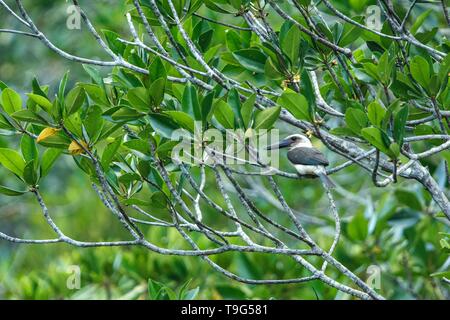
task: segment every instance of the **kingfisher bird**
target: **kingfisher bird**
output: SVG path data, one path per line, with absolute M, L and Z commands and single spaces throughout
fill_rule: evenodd
M 329 161 L 325 157 L 322 152 L 315 148 L 313 146 L 309 138 L 300 134 L 293 134 L 276 144 L 266 148 L 269 150 L 287 148 L 289 148 L 287 155 L 288 159 L 295 168 L 299 175 L 311 177 L 319 177 L 324 185 L 329 188 L 333 188 L 336 186 L 333 182 L 327 175 L 325 167 L 329 165 Z

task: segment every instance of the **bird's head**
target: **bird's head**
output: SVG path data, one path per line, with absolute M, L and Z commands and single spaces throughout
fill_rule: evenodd
M 297 147 L 304 147 L 311 148 L 312 144 L 308 137 L 305 136 L 300 134 L 294 134 L 287 137 L 283 140 L 276 144 L 267 147 L 267 150 L 279 149 L 284 148 L 289 148 L 291 149 Z

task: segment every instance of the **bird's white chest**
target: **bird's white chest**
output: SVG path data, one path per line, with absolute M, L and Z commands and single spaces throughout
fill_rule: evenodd
M 316 175 L 324 168 L 321 166 L 303 165 L 294 165 L 295 168 L 300 175 Z

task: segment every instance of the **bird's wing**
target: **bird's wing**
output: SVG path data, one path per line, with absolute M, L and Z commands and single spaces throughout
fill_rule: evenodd
M 328 160 L 325 157 L 320 151 L 314 148 L 298 147 L 288 151 L 287 156 L 290 162 L 295 165 L 317 165 L 328 166 L 329 164 Z

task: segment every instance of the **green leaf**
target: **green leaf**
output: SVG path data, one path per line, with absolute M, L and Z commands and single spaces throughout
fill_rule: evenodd
M 402 105 L 402 101 L 399 99 L 397 99 L 391 103 L 387 108 L 385 116 L 383 120 L 382 127 L 383 130 L 387 131 L 391 121 L 391 118 L 393 118 L 393 115 L 400 109 Z
M 399 190 L 395 190 L 395 195 L 398 201 L 402 204 L 414 210 L 418 211 L 422 211 L 423 206 L 415 193 L 407 190 L 401 189 L 397 189 Z
M 394 59 L 390 59 L 389 55 L 389 51 L 385 51 L 379 60 L 379 65 L 378 63 L 377 69 L 378 75 L 382 83 L 387 86 L 391 80 L 392 78 L 391 76 L 395 61 Z
M 118 121 L 132 121 L 137 120 L 146 115 L 131 108 L 122 106 L 116 111 L 111 116 L 113 120 Z
M 361 130 L 361 133 L 364 138 L 371 144 L 375 147 L 382 152 L 386 154 L 390 154 L 389 145 L 390 147 L 389 139 L 385 133 L 379 129 L 374 127 L 368 127 L 370 128 L 365 128 Z
M 190 115 L 184 112 L 180 111 L 165 111 L 164 114 L 169 115 L 177 124 L 193 133 L 195 124 L 194 120 L 192 119 Z
M 448 83 L 450 70 L 450 54 L 447 54 L 446 58 L 443 60 L 440 66 L 438 74 L 439 80 L 439 81 L 441 84 L 441 90 L 444 90 Z
M 349 23 L 345 23 L 343 33 L 339 41 L 339 45 L 342 47 L 345 47 L 349 45 L 354 42 L 360 37 L 364 30 L 363 30 L 357 26 Z M 362 17 L 355 17 L 351 19 L 360 23 L 364 23 L 364 18 Z M 309 1 L 311 0 L 306 0 Z
M 300 120 L 306 120 L 310 121 L 311 119 L 310 111 L 308 102 L 305 96 L 288 89 L 279 97 L 277 103 L 287 110 L 296 118 Z
M 122 138 L 117 138 L 112 142 L 108 144 L 103 152 L 101 160 L 101 163 L 104 170 L 107 171 L 111 162 L 114 158 L 116 154 L 122 143 Z
M 395 142 L 394 142 L 389 146 L 390 154 L 391 158 L 396 159 L 400 156 L 400 146 Z
M 448 239 L 442 239 L 438 242 L 440 242 L 441 248 L 445 250 L 449 255 L 450 253 L 450 245 L 449 241 L 446 240 Z
M 0 91 L 4 90 L 9 87 L 4 83 L 4 82 L 0 80 Z
M 106 139 L 112 135 L 117 131 L 122 128 L 123 128 L 123 124 L 119 123 L 110 123 L 109 121 L 105 121 L 103 126 L 101 134 L 99 138 L 99 140 L 103 140 Z
M 77 136 L 81 137 L 83 134 L 82 125 L 82 121 L 79 113 L 75 113 L 69 117 L 66 117 L 66 119 L 64 119 L 64 124 L 66 128 Z
M 28 94 L 27 94 L 30 99 L 45 110 L 46 112 L 51 113 L 53 108 L 53 104 L 46 98 L 42 96 L 37 94 L 30 93 Z
M 47 98 L 48 86 L 41 86 L 37 78 L 33 78 L 32 83 L 32 89 L 33 89 L 32 93 L 39 95 L 45 98 Z
M 172 135 L 175 130 L 179 129 L 179 126 L 172 120 L 167 115 L 157 114 L 151 114 L 150 117 L 150 124 L 155 131 L 157 133 L 161 136 L 166 138 L 171 139 Z
M 204 20 L 201 20 L 200 22 L 196 24 L 193 30 L 192 34 L 192 38 L 201 50 L 203 52 L 207 51 L 212 39 L 214 32 L 214 31 L 210 26 L 208 22 Z
M 23 175 L 25 182 L 29 185 L 33 186 L 37 184 L 39 179 L 36 168 L 35 161 L 36 160 L 32 160 L 28 162 L 27 163 L 25 166 Z
M 214 93 L 213 91 L 204 96 L 204 97 L 201 103 L 202 122 L 204 126 L 205 126 L 208 121 L 210 121 L 211 118 L 213 114 L 212 110 L 213 110 Z
M 199 121 L 203 120 L 202 119 L 199 103 L 196 88 L 189 84 L 185 88 L 182 101 L 182 110 L 186 113 L 194 117 L 195 120 Z
M 158 208 L 163 208 L 167 207 L 167 200 L 165 196 L 162 192 L 155 192 L 151 197 L 152 205 Z
M 6 118 L 3 114 L 0 113 L 0 129 L 3 129 L 11 131 L 16 131 L 16 128 L 12 125 L 10 120 Z
M 243 41 L 237 32 L 233 30 L 229 30 L 226 34 L 226 44 L 229 51 L 237 51 L 241 49 L 243 49 L 242 44 Z
M 94 82 L 99 85 L 103 86 L 103 80 L 101 75 L 100 74 L 99 70 L 90 65 L 82 64 L 83 68 L 89 75 Z
M 293 67 L 297 67 L 298 66 L 300 50 L 300 45 L 302 38 L 301 32 L 295 24 L 289 30 L 281 43 L 281 47 L 283 51 L 289 58 L 291 62 Z
M 150 145 L 148 142 L 141 139 L 133 139 L 123 143 L 123 146 L 132 150 L 133 150 L 137 151 L 145 155 L 149 155 L 151 151 L 150 149 Z
M 358 135 L 360 134 L 362 129 L 367 127 L 368 125 L 369 120 L 365 112 L 359 109 L 355 108 L 349 108 L 346 110 L 345 117 L 346 123 L 349 128 L 356 134 Z
M 77 166 L 84 172 L 90 176 L 92 176 L 95 174 L 95 170 L 94 166 L 91 161 L 83 157 L 75 157 L 73 158 Z
M 262 129 L 270 129 L 278 119 L 281 111 L 281 107 L 279 106 L 277 107 L 267 108 L 261 111 L 256 115 L 254 128 L 255 130 Z
M 229 105 L 222 100 L 219 100 L 215 103 L 214 108 L 214 116 L 219 123 L 226 129 L 233 129 L 234 127 L 234 115 L 233 111 Z
M 308 6 L 310 5 L 311 1 L 312 0 L 298 0 L 298 3 L 302 5 L 307 7 Z
M 90 106 L 86 113 L 85 120 L 84 118 L 83 124 L 87 132 L 91 142 L 95 143 L 100 135 L 101 134 L 104 121 L 102 117 L 102 112 L 101 107 L 93 105 L 95 106 Z
M 430 94 L 430 96 L 435 97 L 437 96 L 441 87 L 440 79 L 437 74 L 433 74 L 431 77 L 429 86 L 428 91 Z
M 50 148 L 45 151 L 42 157 L 41 162 L 41 170 L 40 174 L 41 178 L 46 177 L 52 167 L 58 158 L 62 153 L 62 149 L 58 149 Z
M 244 124 L 245 127 L 247 128 L 251 126 L 251 120 L 252 120 L 255 107 L 256 98 L 256 94 L 254 94 L 247 98 L 247 99 L 242 105 L 241 110 L 241 114 Z
M 221 6 L 217 5 L 220 4 L 223 4 L 223 2 L 219 1 L 204 0 L 204 3 L 207 8 L 213 11 L 225 14 L 233 14 L 233 12 L 225 9 L 224 6 Z M 217 4 L 214 2 L 216 2 L 219 3 Z
M 267 57 L 260 50 L 254 49 L 242 49 L 232 53 L 235 59 L 245 68 L 251 71 L 259 73 L 264 73 L 265 68 L 265 64 Z
M 162 78 L 166 79 L 167 75 L 166 70 L 162 61 L 159 57 L 156 57 L 152 62 L 149 68 L 149 78 L 151 82 L 153 82 L 161 78 Z
M 62 149 L 67 150 L 70 144 L 71 144 L 71 140 L 62 134 L 59 134 L 55 135 L 45 139 L 45 140 L 40 142 L 39 144 L 46 147 L 53 148 Z
M 108 46 L 114 53 L 118 55 L 123 56 L 124 52 L 126 48 L 126 44 L 123 43 L 118 40 L 120 37 L 117 33 L 109 30 L 102 30 L 102 34 L 103 33 L 108 44 Z
M 27 135 L 23 135 L 22 139 L 21 140 L 21 151 L 25 161 L 28 162 L 32 160 L 34 160 L 36 165 L 39 155 L 38 150 L 34 139 L 31 137 Z
M 430 275 L 432 277 L 443 277 L 450 278 L 450 271 L 443 271 L 441 272 L 437 272 Z M 446 243 L 443 245 L 442 246 L 442 242 L 441 244 L 442 248 L 445 248 L 450 249 L 450 246 L 448 246 L 448 243 Z
M 243 121 L 241 113 L 241 104 L 239 94 L 239 92 L 234 88 L 229 91 L 227 103 L 232 108 L 235 118 L 238 124 L 238 127 L 243 127 Z
M 2 92 L 1 97 L 1 101 L 4 109 L 7 114 L 11 114 L 22 109 L 22 100 L 19 94 L 12 89 L 8 88 L 5 88 Z
M 401 146 L 403 145 L 403 141 L 406 127 L 406 123 L 409 115 L 409 110 L 408 106 L 405 106 L 397 112 L 394 118 L 394 129 L 393 136 L 395 141 Z
M 368 222 L 365 218 L 363 213 L 361 212 L 360 212 L 353 217 L 347 226 L 347 233 L 350 238 L 354 241 L 358 241 L 362 242 L 366 240 L 368 236 L 369 233 Z
M 410 68 L 412 77 L 425 89 L 427 89 L 430 83 L 431 74 L 430 69 L 430 65 L 429 65 L 427 60 L 420 56 L 415 56 L 412 60 L 410 64 Z
M 150 97 L 148 92 L 146 88 L 140 87 L 136 88 L 129 89 L 127 95 L 127 99 L 130 103 L 132 107 L 140 111 L 147 112 L 150 110 Z
M 381 81 L 381 79 L 378 73 L 378 69 L 376 65 L 370 62 L 366 62 L 368 63 L 363 63 L 364 72 L 371 78 L 375 80 Z M 369 82 L 368 80 L 367 82 Z
M 377 102 L 372 102 L 368 107 L 368 118 L 372 125 L 377 127 L 381 127 L 383 120 L 385 116 L 386 112 L 385 108 L 382 106 Z
M 164 285 L 151 279 L 149 279 L 148 282 L 148 290 L 149 298 L 152 300 L 159 300 L 159 299 L 161 295 L 162 291 L 164 291 L 165 287 Z
M 413 25 L 410 29 L 410 33 L 414 35 L 414 34 L 418 33 L 417 32 L 423 24 L 428 17 L 433 11 L 432 9 L 428 9 L 417 17 Z
M 269 60 L 268 58 L 265 65 L 265 69 L 264 73 L 266 77 L 272 80 L 280 80 L 284 78 L 283 74 L 277 69 L 279 69 L 272 60 L 270 57 Z
M 346 127 L 337 127 L 330 130 L 330 132 L 331 134 L 339 136 L 348 136 L 352 137 L 353 136 L 357 136 L 350 128 Z
M 309 108 L 309 113 L 312 120 L 314 116 L 314 109 L 316 105 L 316 98 L 314 89 L 310 76 L 309 72 L 304 68 L 301 74 L 300 90 L 305 97 L 308 102 Z
M 67 95 L 65 99 L 65 105 L 67 117 L 77 112 L 81 107 L 86 99 L 86 93 L 82 86 L 77 86 L 71 90 Z
M 71 71 L 66 71 L 66 72 L 60 82 L 58 90 L 58 97 L 60 101 L 60 102 L 63 106 L 65 103 L 65 92 L 69 76 L 69 72 Z
M 9 196 L 20 196 L 26 193 L 28 192 L 26 191 L 20 191 L 9 188 L 4 186 L 0 186 L 0 193 Z
M 17 152 L 15 150 L 3 148 L 0 148 L 0 162 L 4 167 L 17 175 L 17 176 L 22 177 L 23 175 L 24 170 L 25 166 L 25 162 L 21 155 Z
M 96 103 L 100 105 L 106 106 L 110 106 L 108 100 L 104 91 L 99 85 L 84 83 L 80 85 L 85 91 L 90 98 Z
M 164 99 L 166 80 L 165 78 L 160 78 L 156 80 L 150 85 L 149 90 L 150 97 L 152 101 L 153 106 L 160 106 L 160 105 Z
M 47 120 L 42 117 L 38 114 L 30 110 L 26 109 L 18 111 L 17 111 L 12 114 L 11 113 L 11 117 L 18 121 L 23 121 L 28 123 L 48 125 L 49 124 Z

